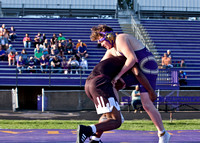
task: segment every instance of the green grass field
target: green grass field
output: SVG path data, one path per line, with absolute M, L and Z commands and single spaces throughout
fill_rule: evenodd
M 76 129 L 78 124 L 88 125 L 97 123 L 97 121 L 76 120 L 75 120 L 0 120 L 0 128 L 3 129 Z M 200 130 L 200 119 L 194 119 L 192 120 L 173 120 L 171 124 L 169 120 L 164 120 L 163 122 L 166 130 Z M 156 131 L 156 129 L 152 122 L 149 120 L 134 120 L 130 121 L 125 121 L 119 129 L 122 130 L 135 130 L 152 131 Z

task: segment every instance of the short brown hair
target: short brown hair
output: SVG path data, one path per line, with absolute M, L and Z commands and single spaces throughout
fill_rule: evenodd
M 99 32 L 110 32 L 114 30 L 110 27 L 106 25 L 97 25 L 99 26 L 95 26 L 91 28 L 91 33 L 90 37 L 91 41 L 97 41 L 99 36 L 105 36 Z

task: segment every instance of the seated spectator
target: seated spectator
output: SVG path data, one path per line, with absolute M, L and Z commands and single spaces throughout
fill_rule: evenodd
M 23 39 L 24 48 L 31 48 L 31 37 L 30 39 L 29 34 L 26 33 L 25 37 Z
M 34 46 L 36 47 L 37 44 L 40 44 L 38 45 L 43 44 L 42 41 L 42 37 L 40 32 L 37 32 L 39 33 L 35 36 L 34 41 Z
M 80 63 L 80 68 L 82 69 L 83 73 L 84 74 L 85 74 L 85 70 L 88 69 L 88 62 L 87 61 L 83 56 Z
M 6 28 L 4 31 L 3 41 L 4 41 L 2 45 L 7 49 L 8 47 L 9 41 L 8 43 L 9 37 L 9 32 Z
M 22 57 L 25 64 L 29 63 L 28 62 L 28 53 L 27 55 L 26 49 L 22 49 L 21 54 Z
M 171 58 L 167 57 L 167 55 L 165 52 L 164 55 L 162 58 L 162 68 L 166 69 L 167 68 L 172 68 L 173 67 L 172 63 Z
M 45 39 L 44 44 L 43 42 L 43 47 L 45 50 L 46 48 L 49 54 L 51 50 L 50 46 L 50 42 L 49 44 L 48 39 Z
M 0 46 L 0 61 L 5 61 L 6 59 L 6 53 L 3 49 L 1 45 Z
M 10 67 L 11 63 L 12 61 L 12 65 L 15 65 L 15 54 L 12 50 L 8 55 L 8 62 Z
M 52 73 L 62 73 L 61 62 L 59 58 L 57 57 L 59 56 L 55 56 L 51 62 Z
M 169 50 L 167 50 L 167 57 L 171 58 L 172 59 L 171 51 Z
M 9 44 L 9 47 L 6 51 L 7 56 L 11 51 L 14 53 L 16 52 L 15 48 L 13 48 L 12 44 Z
M 142 105 L 140 95 L 139 87 L 140 86 L 136 85 L 135 90 L 132 91 L 131 95 L 132 99 L 131 104 L 133 107 L 134 112 L 136 113 L 137 111 L 142 109 Z M 137 105 L 140 105 L 138 108 Z
M 180 63 L 180 67 L 186 67 L 186 64 L 184 59 L 182 59 Z
M 66 47 L 66 54 L 67 54 L 71 55 L 73 52 L 74 43 L 73 43 L 71 38 L 70 40 L 69 38 L 68 43 Z
M 58 50 L 62 56 L 63 55 L 64 55 L 65 48 L 64 47 L 61 43 L 58 43 Z
M 10 33 L 9 34 L 9 38 L 11 41 L 15 41 L 17 37 L 16 31 L 14 27 L 15 26 L 11 26 Z
M 67 38 L 63 37 L 62 33 L 59 33 L 58 42 L 59 43 L 60 43 L 65 46 L 66 39 Z
M 179 83 L 180 86 L 185 85 L 187 85 L 187 76 L 186 72 L 185 72 L 181 70 L 180 70 L 178 75 Z
M 20 74 L 22 73 L 25 67 L 25 64 L 23 60 L 22 56 L 19 56 L 19 60 L 17 62 L 17 68 Z
M 70 62 L 72 61 L 68 60 L 70 61 L 67 61 L 65 56 L 63 56 L 63 61 L 62 59 L 61 66 L 63 70 L 64 68 L 64 74 L 68 74 L 71 70 L 70 68 L 71 68 Z M 70 57 L 70 59 L 71 59 L 71 58 Z
M 56 45 L 53 45 L 52 49 L 51 50 L 50 59 L 50 63 L 51 61 L 55 56 L 59 56 L 59 50 L 58 50 Z
M 41 48 L 40 48 L 39 44 L 37 44 L 35 49 L 34 50 L 34 56 L 36 65 L 39 65 L 41 57 L 42 57 L 43 53 L 43 49 Z
M 40 68 L 42 73 L 47 73 L 47 72 L 49 65 L 49 60 L 44 56 L 46 55 L 42 55 L 42 57 L 40 61 Z
M 75 73 L 78 74 L 79 64 L 79 63 L 74 55 L 73 57 L 70 58 L 72 58 L 70 63 L 72 71 L 71 70 L 71 75 L 75 69 Z
M 78 51 L 78 49 L 82 42 L 83 46 L 87 47 L 88 46 L 79 39 L 77 45 L 76 43 L 76 48 L 74 49 L 76 54 Z
M 15 61 L 18 61 L 19 60 L 19 56 L 21 56 L 17 53 L 19 52 L 15 52 Z
M 55 33 L 54 33 L 52 38 L 50 40 L 50 46 L 55 45 L 57 45 L 58 38 L 57 37 Z
M 36 67 L 34 60 L 33 56 L 32 58 L 31 56 L 28 62 L 28 66 L 27 69 L 29 73 L 35 73 Z
M 81 59 L 82 57 L 87 58 L 88 57 L 87 48 L 88 47 L 84 46 L 85 45 L 81 42 L 79 47 L 78 50 L 78 55 Z
M 2 46 L 4 49 L 7 49 L 7 45 L 8 45 L 8 39 L 7 39 L 8 38 L 8 30 L 6 29 L 5 24 L 2 24 L 2 26 L 0 27 L 0 45 L 2 45 Z M 7 37 L 7 38 L 6 37 Z

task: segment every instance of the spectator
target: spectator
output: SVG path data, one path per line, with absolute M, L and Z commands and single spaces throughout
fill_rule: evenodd
M 43 49 L 39 47 L 39 44 L 37 44 L 35 49 L 34 50 L 34 56 L 36 65 L 39 65 L 41 56 L 43 55 Z
M 54 33 L 52 38 L 50 40 L 50 45 L 52 46 L 53 45 L 57 45 L 57 41 L 58 39 L 55 33 Z
M 1 28 L 0 29 L 0 45 L 4 46 L 3 47 L 3 49 L 6 44 L 5 37 L 4 37 L 7 29 L 5 28 L 5 24 L 2 24 Z
M 11 26 L 10 33 L 9 32 L 9 37 L 11 41 L 15 41 L 17 37 L 16 31 L 14 27 L 15 26 Z
M 167 57 L 171 58 L 172 59 L 171 51 L 169 50 L 167 50 Z
M 6 51 L 7 56 L 11 51 L 14 53 L 16 52 L 15 48 L 13 48 L 12 44 L 9 44 L 9 47 Z
M 83 46 L 87 47 L 88 46 L 79 39 L 77 45 L 76 43 L 76 48 L 74 49 L 76 54 L 78 50 L 78 49 L 82 42 Z
M 70 63 L 72 71 L 71 72 L 72 75 L 73 71 L 74 69 L 75 71 L 75 73 L 78 74 L 79 64 L 79 63 L 74 55 L 72 58 L 71 56 L 72 59 Z
M 64 47 L 60 42 L 58 45 L 58 51 L 62 54 L 60 55 L 64 55 L 65 48 Z
M 29 73 L 30 73 L 34 72 L 35 74 L 36 66 L 34 60 L 33 56 L 32 58 L 31 56 L 30 59 L 28 62 L 28 68 L 27 69 Z
M 51 48 L 50 60 L 52 60 L 55 56 L 59 56 L 59 51 L 56 46 L 57 45 L 53 45 L 52 50 Z
M 162 68 L 165 68 L 163 69 L 168 68 L 172 68 L 173 67 L 172 63 L 171 58 L 167 57 L 167 55 L 165 52 L 164 55 L 162 58 Z
M 28 53 L 27 55 L 26 49 L 22 49 L 21 54 L 22 57 L 25 64 L 29 63 L 28 62 Z
M 73 44 L 72 39 L 70 39 L 69 38 L 68 43 L 66 47 L 66 53 L 70 55 L 73 53 L 74 42 Z
M 6 53 L 3 49 L 1 45 L 0 46 L 0 61 L 5 61 L 6 59 Z
M 38 43 L 39 45 L 42 44 L 42 37 L 40 32 L 37 32 L 39 33 L 35 36 L 34 41 L 35 41 L 34 44 L 35 48 Z
M 183 85 L 187 85 L 187 76 L 186 72 L 185 72 L 181 70 L 180 69 L 178 77 L 179 81 L 179 85 L 182 86 Z
M 62 73 L 61 62 L 59 58 L 57 57 L 59 56 L 55 56 L 51 62 L 51 67 L 53 71 L 51 72 L 54 73 Z
M 26 33 L 24 39 L 23 37 L 24 48 L 30 48 L 31 46 L 31 38 L 28 36 L 30 35 Z
M 43 42 L 43 47 L 45 50 L 46 48 L 49 54 L 51 51 L 50 46 L 50 42 L 49 44 L 48 39 L 45 39 L 44 44 Z
M 63 68 L 64 70 L 64 74 L 68 74 L 70 71 L 71 66 L 70 63 L 72 61 L 68 60 L 70 61 L 67 61 L 65 56 L 64 55 L 61 63 L 62 70 Z M 71 58 L 70 57 L 70 59 L 71 59 Z
M 12 65 L 15 65 L 15 54 L 12 50 L 8 55 L 8 62 L 10 67 L 11 63 L 12 61 Z
M 19 56 L 19 60 L 17 62 L 17 68 L 20 74 L 21 74 L 24 69 L 25 65 L 25 64 L 23 60 L 22 56 Z
M 4 31 L 3 41 L 4 41 L 2 45 L 7 49 L 8 45 L 9 33 L 9 32 L 6 28 Z
M 19 56 L 21 56 L 17 53 L 19 52 L 15 52 L 15 61 L 18 61 L 19 60 Z
M 184 59 L 182 59 L 180 63 L 180 67 L 186 67 L 186 64 Z
M 42 46 L 43 45 L 46 39 L 46 35 L 47 34 L 43 33 L 41 41 Z
M 134 89 L 131 94 L 132 99 L 131 104 L 133 107 L 134 113 L 138 112 L 137 111 L 142 109 L 142 105 L 140 95 L 139 87 L 137 84 L 135 87 L 135 91 Z M 140 107 L 137 107 L 137 105 L 140 105 Z
M 42 74 L 43 73 L 47 73 L 48 68 L 49 64 L 49 60 L 44 56 L 46 55 L 42 55 L 42 57 L 40 61 L 40 66 Z
M 83 73 L 84 74 L 85 74 L 85 70 L 88 69 L 88 62 L 87 61 L 83 56 L 80 63 L 80 68 L 82 69 Z
M 87 58 L 88 57 L 87 48 L 88 47 L 84 46 L 85 45 L 81 42 L 79 47 L 78 50 L 78 55 L 81 59 L 82 57 Z
M 59 33 L 58 42 L 62 44 L 63 45 L 65 45 L 66 39 L 67 38 L 63 37 L 62 33 Z

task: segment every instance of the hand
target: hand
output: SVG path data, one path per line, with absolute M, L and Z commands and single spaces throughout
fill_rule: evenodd
M 118 81 L 120 77 L 117 76 L 114 78 L 113 79 L 111 82 L 115 88 L 115 84 L 117 83 L 117 79 Z

